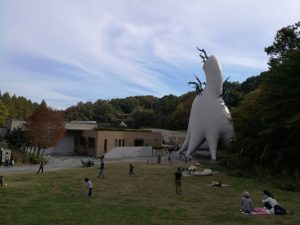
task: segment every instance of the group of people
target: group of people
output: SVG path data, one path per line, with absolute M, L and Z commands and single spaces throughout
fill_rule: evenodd
M 13 155 L 9 155 L 9 154 L 7 151 L 4 157 L 5 165 L 7 167 L 14 166 L 14 164 L 15 164 Z
M 105 166 L 104 165 L 104 159 L 102 156 L 100 159 L 99 173 L 98 178 L 103 178 L 103 179 L 105 178 L 104 173 Z M 88 190 L 88 197 L 90 197 L 92 195 L 93 185 L 90 179 L 88 178 L 84 178 L 84 181 Z M 131 162 L 129 165 L 129 176 L 134 175 L 135 175 L 134 168 L 135 168 Z
M 241 199 L 241 211 L 242 213 L 251 214 L 267 214 L 284 215 L 291 212 L 287 212 L 284 208 L 279 205 L 273 194 L 266 190 L 264 190 L 263 193 L 263 198 L 262 203 L 263 201 L 264 207 L 262 208 L 254 208 L 252 199 L 251 198 L 249 192 L 245 191 L 242 198 Z M 178 167 L 177 170 L 174 175 L 175 175 L 175 186 L 176 194 L 180 194 L 181 192 L 181 185 L 182 171 L 180 167 Z M 88 190 L 88 196 L 89 198 L 92 194 L 93 188 L 93 184 L 89 178 L 84 178 L 85 183 Z M 104 179 L 104 158 L 100 159 L 99 173 L 98 178 L 100 178 L 100 177 Z M 134 168 L 135 168 L 131 162 L 129 165 L 129 176 L 134 175 L 135 175 Z M 39 168 L 37 173 L 43 173 L 44 165 L 44 160 L 42 160 L 41 159 Z M 3 178 L 1 175 L 0 180 L 0 184 L 2 187 L 3 183 Z
M 250 196 L 249 192 L 245 191 L 241 200 L 241 211 L 242 213 L 251 214 L 267 214 L 284 215 L 292 212 L 288 212 L 282 207 L 281 207 L 275 198 L 273 194 L 266 190 L 264 190 L 263 193 L 263 197 L 262 201 L 264 205 L 264 207 L 260 208 L 254 208 L 252 200 Z

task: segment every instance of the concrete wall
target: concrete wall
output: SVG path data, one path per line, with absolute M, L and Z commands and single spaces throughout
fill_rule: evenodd
M 57 145 L 51 148 L 49 148 L 45 150 L 45 154 L 67 154 L 74 153 L 74 142 L 75 140 L 74 135 L 70 134 L 65 134 L 65 136 L 61 139 Z

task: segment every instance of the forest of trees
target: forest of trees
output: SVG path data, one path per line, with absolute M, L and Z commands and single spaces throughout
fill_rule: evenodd
M 255 89 L 244 96 L 237 107 L 233 108 L 232 113 L 233 120 L 236 132 L 236 139 L 229 150 L 228 159 L 228 166 L 236 171 L 237 173 L 251 175 L 258 175 L 266 177 L 271 177 L 273 181 L 277 182 L 278 186 L 283 186 L 288 189 L 293 190 L 300 189 L 300 166 L 299 162 L 300 156 L 300 63 L 300 22 L 293 25 L 285 27 L 278 31 L 273 44 L 264 50 L 270 56 L 269 65 L 269 70 L 261 75 L 259 79 L 259 84 Z
M 236 137 L 227 153 L 227 166 L 236 174 L 253 176 L 260 175 L 269 177 L 291 190 L 300 189 L 300 166 L 299 162 L 300 156 L 300 71 L 300 22 L 283 28 L 278 31 L 272 44 L 264 49 L 269 57 L 269 70 L 257 76 L 250 77 L 243 83 L 224 81 L 225 92 L 223 96 L 224 101 L 231 110 L 236 133 Z M 197 93 L 191 86 L 191 92 L 179 96 L 167 95 L 160 98 L 152 96 L 133 96 L 125 98 L 106 100 L 99 99 L 94 102 L 80 102 L 63 111 L 65 121 L 80 120 L 93 120 L 101 125 L 117 127 L 123 120 L 131 128 L 160 128 L 186 131 L 192 102 Z M 27 119 L 39 105 L 21 97 L 11 96 L 7 93 L 0 94 L 0 126 L 5 126 L 5 121 L 10 118 L 19 119 Z M 192 85 L 197 82 L 188 82 Z
M 11 96 L 8 92 L 1 94 L 1 89 L 0 91 L 0 127 L 6 127 L 7 125 L 7 120 L 12 119 L 24 120 L 30 116 L 37 107 L 39 104 L 33 102 L 23 97 L 18 97 L 15 95 Z

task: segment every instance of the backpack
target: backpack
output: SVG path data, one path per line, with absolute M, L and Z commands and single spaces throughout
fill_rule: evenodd
M 286 215 L 287 214 L 285 209 L 278 205 L 275 205 L 274 207 L 274 211 L 275 215 Z

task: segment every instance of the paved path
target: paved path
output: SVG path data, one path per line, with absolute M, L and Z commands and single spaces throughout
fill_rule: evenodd
M 98 167 L 99 165 L 99 159 L 91 157 L 83 156 L 61 155 L 53 155 L 49 156 L 45 156 L 48 162 L 44 167 L 44 171 L 50 171 L 69 168 L 79 168 L 83 166 L 81 160 L 87 161 L 88 160 L 92 160 L 95 162 L 95 166 Z M 19 173 L 38 172 L 39 164 L 33 165 L 26 165 L 18 166 L 18 163 L 15 167 L 10 167 L 0 166 L 0 175 L 10 173 Z M 105 163 L 128 162 L 146 162 L 147 160 L 151 163 L 157 163 L 157 157 L 141 157 L 139 158 L 123 158 L 105 159 Z M 176 153 L 175 151 L 171 156 L 173 161 L 174 162 L 178 161 L 182 161 Z M 162 163 L 167 163 L 167 155 L 162 158 Z

